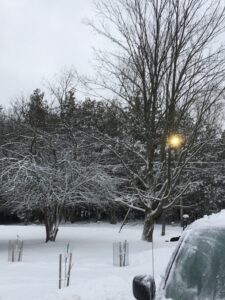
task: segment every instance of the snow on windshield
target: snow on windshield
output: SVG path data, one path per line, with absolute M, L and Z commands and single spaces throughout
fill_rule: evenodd
M 216 300 L 225 299 L 225 232 L 224 228 L 216 228 L 205 226 L 212 222 L 213 216 L 210 218 L 205 218 L 196 222 L 192 227 L 193 228 L 187 236 L 184 241 L 177 256 L 169 276 L 166 288 L 166 299 L 181 300 Z M 221 220 L 217 220 L 217 226 Z M 225 222 L 225 214 L 224 216 L 223 223 Z M 199 224 L 199 229 L 197 228 Z

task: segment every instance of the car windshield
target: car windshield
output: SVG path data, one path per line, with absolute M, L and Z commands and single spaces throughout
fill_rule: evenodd
M 194 231 L 184 240 L 175 260 L 167 281 L 165 294 L 167 298 L 175 300 L 220 300 L 225 299 L 225 229 L 217 228 L 219 229 L 198 229 Z

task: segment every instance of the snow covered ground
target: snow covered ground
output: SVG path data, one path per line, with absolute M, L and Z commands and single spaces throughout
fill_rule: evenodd
M 132 224 L 126 225 L 120 234 L 118 232 L 120 225 L 112 225 L 104 223 L 94 223 L 90 224 L 81 223 L 73 225 L 63 225 L 60 228 L 56 243 L 44 243 L 45 230 L 43 226 L 36 225 L 22 226 L 0 226 L 0 300 L 129 300 L 133 299 L 132 292 L 132 280 L 135 275 L 152 273 L 152 262 L 151 244 L 140 240 L 142 225 L 138 225 Z M 158 284 L 176 243 L 164 242 L 171 237 L 179 235 L 181 231 L 180 227 L 167 226 L 167 234 L 164 238 L 160 236 L 160 226 L 156 226 L 154 237 L 155 275 L 156 283 Z M 73 260 L 74 264 L 71 274 L 71 283 L 69 288 L 58 290 L 58 259 L 59 253 L 64 253 L 68 242 L 70 242 L 73 254 Z M 125 240 L 129 241 L 129 266 L 120 268 L 113 266 L 112 243 L 115 241 L 123 241 Z M 24 245 L 23 262 L 15 263 L 8 262 L 8 241 L 15 239 L 18 234 L 24 241 Z

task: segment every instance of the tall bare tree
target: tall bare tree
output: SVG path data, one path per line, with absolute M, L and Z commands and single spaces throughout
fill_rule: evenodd
M 102 0 L 97 3 L 99 23 L 87 22 L 93 29 L 113 44 L 109 51 L 97 51 L 98 75 L 91 82 L 92 90 L 109 90 L 123 105 L 129 126 L 133 126 L 136 133 L 136 140 L 131 139 L 123 143 L 125 156 L 110 146 L 115 155 L 121 160 L 129 176 L 133 186 L 133 193 L 131 197 L 127 197 L 120 200 L 130 207 L 144 212 L 145 216 L 143 235 L 144 240 L 151 241 L 155 219 L 167 209 L 173 206 L 188 187 L 190 183 L 178 184 L 187 164 L 203 146 L 206 140 L 211 138 L 209 129 L 214 112 L 223 101 L 224 97 L 225 77 L 225 63 L 224 48 L 220 42 L 221 35 L 224 31 L 224 24 L 225 12 L 222 0 L 208 0 Z M 179 133 L 183 140 L 179 151 L 170 147 L 167 142 L 173 133 Z M 138 159 L 138 166 L 129 161 L 127 153 L 132 153 L 132 157 Z

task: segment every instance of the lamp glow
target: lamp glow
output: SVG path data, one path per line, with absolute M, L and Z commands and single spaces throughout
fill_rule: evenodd
M 180 147 L 183 141 L 182 136 L 178 134 L 173 134 L 169 136 L 167 141 L 167 145 L 172 148 L 177 149 Z

